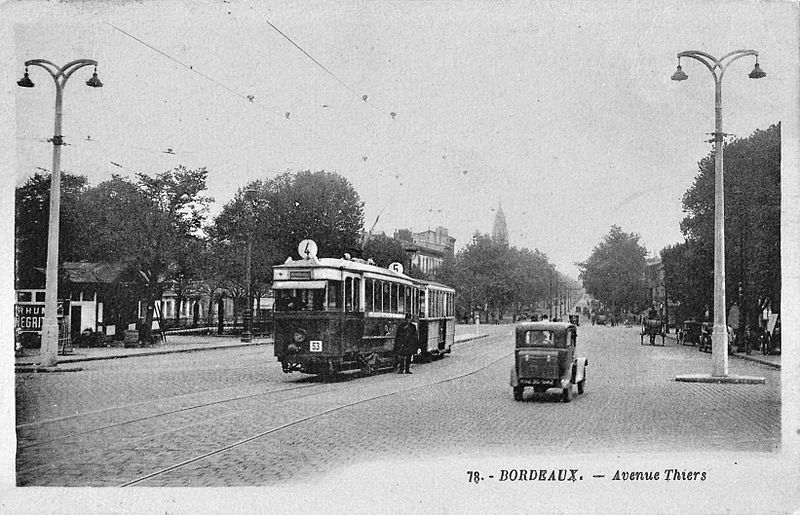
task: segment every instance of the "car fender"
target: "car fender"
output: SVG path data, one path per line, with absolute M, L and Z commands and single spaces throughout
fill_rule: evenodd
M 510 384 L 513 388 L 519 386 L 519 382 L 518 377 L 516 370 L 516 366 L 515 366 L 511 368 L 510 379 Z
M 588 359 L 584 358 L 577 358 L 575 364 L 575 373 L 574 382 L 577 383 L 581 381 L 585 378 L 585 369 L 588 364 Z

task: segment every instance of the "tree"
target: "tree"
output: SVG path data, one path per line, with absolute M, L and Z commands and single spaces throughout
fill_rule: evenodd
M 44 270 L 46 266 L 51 176 L 37 173 L 16 189 L 15 198 L 16 288 L 44 288 Z M 61 191 L 59 239 L 59 263 L 77 260 L 81 253 L 80 242 L 86 239 L 81 236 L 84 229 L 82 218 L 81 197 L 89 187 L 86 177 L 64 173 L 61 177 Z
M 549 297 L 549 275 L 553 269 L 546 256 L 537 249 L 532 251 L 526 248 L 519 249 L 511 248 L 514 266 L 512 271 L 513 278 L 512 282 L 514 291 L 515 317 L 519 315 L 521 311 L 532 308 Z
M 302 171 L 295 173 L 283 173 L 268 184 L 265 206 L 268 210 L 271 232 L 276 250 L 284 257 L 296 255 L 296 249 L 299 242 L 307 238 L 315 240 L 321 257 L 340 257 L 347 253 L 358 256 L 364 222 L 363 205 L 358 194 L 347 179 L 335 173 Z
M 184 234 L 179 236 L 175 246 L 174 270 L 171 288 L 176 296 L 176 307 L 174 315 L 174 325 L 178 326 L 180 322 L 181 310 L 180 308 L 185 300 L 190 299 L 198 300 L 203 291 L 202 283 L 204 267 L 203 261 L 206 257 L 206 248 L 205 241 L 195 234 Z
M 252 238 L 251 284 L 255 291 L 263 290 L 272 281 L 272 267 L 285 261 L 287 257 L 297 258 L 297 244 L 305 238 L 317 241 L 319 257 L 341 257 L 346 253 L 356 256 L 361 254 L 360 237 L 363 226 L 363 205 L 357 193 L 346 179 L 334 173 L 305 171 L 294 173 L 287 172 L 273 179 L 254 181 L 239 190 L 231 201 L 226 204 L 206 230 L 213 244 L 215 259 L 226 265 L 219 270 L 228 281 L 228 294 L 246 292 L 245 283 L 247 247 L 248 239 Z
M 364 243 L 362 254 L 365 258 L 371 258 L 377 266 L 387 268 L 391 263 L 396 262 L 403 264 L 405 270 L 411 270 L 410 261 L 401 242 L 382 234 L 371 237 Z
M 647 301 L 644 277 L 646 249 L 639 244 L 639 235 L 625 233 L 619 226 L 613 225 L 610 231 L 594 249 L 586 261 L 577 264 L 581 270 L 579 276 L 587 292 L 617 314 L 621 308 L 639 310 L 643 309 Z
M 701 241 L 689 240 L 667 247 L 661 251 L 661 258 L 664 269 L 664 281 L 669 298 L 678 304 L 676 315 L 677 321 L 693 318 L 699 318 L 704 314 L 706 309 L 713 306 L 713 246 Z
M 461 308 L 468 312 L 477 311 L 490 313 L 492 317 L 501 317 L 508 307 L 513 305 L 513 280 L 509 272 L 512 268 L 512 258 L 508 246 L 503 243 L 497 242 L 488 235 L 476 233 L 470 243 L 458 253 L 457 264 L 460 272 L 454 275 L 460 295 L 464 295 L 468 305 Z
M 124 263 L 136 272 L 143 287 L 145 315 L 140 331 L 140 342 L 149 342 L 155 302 L 180 271 L 179 261 L 183 246 L 201 227 L 210 199 L 202 195 L 206 188 L 207 171 L 203 168 L 192 170 L 180 165 L 175 169 L 151 176 L 139 173 L 136 182 L 116 175 L 86 193 L 87 226 L 93 239 L 84 245 L 86 259 L 92 261 L 106 261 Z
M 726 144 L 724 150 L 725 207 L 726 287 L 728 306 L 737 300 L 744 315 L 741 323 L 755 324 L 757 315 L 768 305 L 775 311 L 780 311 L 780 217 L 781 189 L 780 185 L 781 127 L 778 123 L 765 130 L 757 130 L 747 138 L 734 140 Z M 680 222 L 690 256 L 711 256 L 693 261 L 689 265 L 699 268 L 694 272 L 702 277 L 713 276 L 714 208 L 714 155 L 713 151 L 698 163 L 699 171 L 694 183 L 684 195 L 683 206 L 687 216 Z M 686 287 L 703 288 L 703 297 L 713 299 L 713 280 L 704 282 L 688 283 Z M 679 283 L 670 287 L 675 295 L 688 297 L 691 292 L 679 292 Z

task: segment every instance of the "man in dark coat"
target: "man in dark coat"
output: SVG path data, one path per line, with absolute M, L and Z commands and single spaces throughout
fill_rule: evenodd
M 411 314 L 407 313 L 403 322 L 398 325 L 395 336 L 394 349 L 398 363 L 398 374 L 404 373 L 411 374 L 410 369 L 411 358 L 416 352 L 419 346 L 417 333 L 417 329 L 411 321 Z

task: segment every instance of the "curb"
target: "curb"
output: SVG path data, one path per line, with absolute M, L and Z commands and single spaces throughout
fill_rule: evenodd
M 781 363 L 775 363 L 761 359 L 757 357 L 750 356 L 750 355 L 736 353 L 731 355 L 740 359 L 759 363 L 776 369 L 781 371 Z
M 741 359 L 758 363 L 781 371 L 781 363 L 774 363 L 757 357 L 739 353 L 728 354 L 729 356 Z M 671 339 L 677 343 L 677 339 L 673 337 L 672 339 L 668 334 L 667 339 Z
M 464 343 L 475 340 L 483 338 L 488 337 L 488 334 L 475 334 L 456 341 L 454 341 L 453 345 Z
M 214 345 L 206 347 L 197 347 L 193 348 L 156 350 L 137 353 L 102 356 L 91 356 L 76 358 L 66 358 L 59 360 L 58 364 L 65 364 L 81 362 L 118 359 L 180 353 L 185 353 L 210 350 L 247 347 L 263 345 L 266 345 L 272 342 L 264 342 L 262 343 L 246 343 L 226 345 Z M 32 363 L 19 363 L 15 365 L 15 372 L 20 373 L 34 371 L 76 371 L 81 369 L 71 370 L 73 369 L 43 370 L 46 369 L 53 369 L 56 367 L 40 367 Z
M 59 360 L 58 365 L 72 363 L 94 361 L 142 357 L 169 354 L 236 348 L 249 347 L 263 345 L 268 345 L 273 342 L 267 342 L 247 343 L 224 345 L 212 345 L 205 347 L 199 347 L 179 349 L 169 349 L 140 352 L 128 354 L 123 354 L 103 356 L 92 356 L 72 358 L 66 358 Z M 71 368 L 41 367 L 33 363 L 15 363 L 15 373 L 32 373 L 55 372 L 80 371 L 80 368 Z M 454 342 L 455 345 L 479 339 L 488 337 L 488 334 L 476 334 L 459 340 Z
M 83 369 L 79 367 L 66 367 L 50 366 L 52 367 L 26 364 L 15 365 L 15 373 L 51 373 L 74 372 L 82 371 Z

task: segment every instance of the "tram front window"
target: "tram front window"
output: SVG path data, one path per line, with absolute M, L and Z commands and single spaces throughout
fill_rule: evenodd
M 325 291 L 323 287 L 319 289 L 281 289 L 275 290 L 275 303 L 276 311 L 322 311 L 324 307 Z

